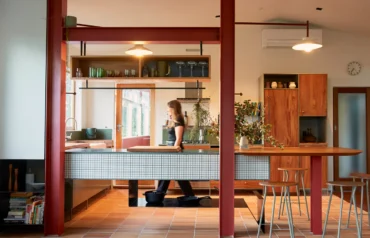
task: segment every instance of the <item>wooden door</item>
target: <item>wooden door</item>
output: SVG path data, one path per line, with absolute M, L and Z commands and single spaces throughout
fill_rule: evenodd
M 369 122 L 370 116 L 370 87 L 353 87 L 345 88 L 333 87 L 333 147 L 343 147 L 362 150 L 362 154 L 351 156 L 334 156 L 334 180 L 351 180 L 348 175 L 352 172 L 357 172 L 370 173 L 370 126 Z
M 300 159 L 300 167 L 303 168 L 307 168 L 309 169 L 305 172 L 304 179 L 304 183 L 305 189 L 310 188 L 311 188 L 311 185 L 310 180 L 311 182 L 310 173 L 311 173 L 310 166 L 310 156 L 301 156 Z M 327 156 L 323 156 L 322 159 L 322 187 L 325 188 L 327 187 L 326 182 L 327 184 L 328 164 L 328 160 Z M 301 147 L 326 147 L 329 145 L 326 143 L 302 143 L 298 146 Z M 300 182 L 300 188 L 301 186 L 301 180 Z
M 265 89 L 264 93 L 265 111 L 265 123 L 272 125 L 272 136 L 280 142 L 284 144 L 285 147 L 297 147 L 299 143 L 298 116 L 298 89 Z M 296 156 L 270 156 L 270 177 L 271 181 L 282 181 L 282 172 L 277 170 L 280 167 L 299 167 L 299 158 Z M 290 181 L 294 181 L 294 177 L 290 175 Z M 265 146 L 271 146 L 266 143 Z
M 116 124 L 115 133 L 115 148 L 120 149 L 122 148 L 122 90 L 116 90 L 115 95 L 115 120 Z M 150 136 L 154 138 L 155 132 L 155 103 L 154 105 L 155 99 L 155 90 L 150 89 L 150 99 L 151 103 L 150 108 L 150 121 L 151 127 Z M 117 84 L 116 87 L 119 88 L 123 88 L 127 89 L 134 88 L 153 88 L 156 86 L 153 84 Z M 139 187 L 144 188 L 154 188 L 154 180 L 140 180 L 139 183 Z M 128 186 L 128 181 L 124 180 L 116 180 L 114 185 L 121 186 Z M 151 145 L 153 145 L 153 140 L 151 140 Z
M 303 74 L 299 76 L 299 81 L 298 85 L 299 93 L 299 116 L 327 116 L 327 74 Z

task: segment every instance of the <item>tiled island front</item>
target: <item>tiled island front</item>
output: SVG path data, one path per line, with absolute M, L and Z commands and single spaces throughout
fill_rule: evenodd
M 73 149 L 65 151 L 65 178 L 70 179 L 91 179 L 114 180 L 219 180 L 219 152 L 216 150 L 191 150 L 178 153 L 136 152 L 128 152 L 124 149 Z M 235 180 L 267 180 L 270 178 L 269 169 L 270 167 L 269 156 L 255 156 L 235 154 Z

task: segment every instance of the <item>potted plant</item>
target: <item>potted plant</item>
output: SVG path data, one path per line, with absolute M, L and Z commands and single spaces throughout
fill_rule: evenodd
M 260 104 L 253 102 L 250 100 L 246 100 L 242 103 L 236 102 L 235 105 L 235 124 L 234 131 L 237 142 L 238 141 L 241 148 L 247 148 L 251 145 L 263 141 L 268 143 L 275 147 L 285 148 L 283 144 L 278 142 L 271 134 L 272 124 L 264 124 L 264 116 L 263 109 L 260 108 Z M 217 122 L 214 121 L 211 123 L 211 127 L 208 133 L 219 138 L 219 126 Z
M 192 115 L 194 121 L 194 125 L 190 132 L 189 139 L 194 142 L 204 140 L 204 136 L 206 133 L 206 127 L 210 127 L 210 122 L 211 120 L 209 112 L 199 100 L 198 102 L 194 104 L 193 108 Z

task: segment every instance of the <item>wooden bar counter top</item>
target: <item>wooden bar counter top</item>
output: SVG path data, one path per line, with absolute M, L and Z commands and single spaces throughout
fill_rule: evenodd
M 356 155 L 361 153 L 361 150 L 344 148 L 336 147 L 286 147 L 282 149 L 274 147 L 260 147 L 244 149 L 240 149 L 239 147 L 235 147 L 235 154 L 251 155 L 258 156 L 258 155 L 265 156 L 334 156 L 338 155 L 339 156 L 343 156 Z

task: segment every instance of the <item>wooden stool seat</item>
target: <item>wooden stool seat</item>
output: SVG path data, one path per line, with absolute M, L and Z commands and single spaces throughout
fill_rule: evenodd
M 363 179 L 370 179 L 370 174 L 363 173 L 359 173 L 355 172 L 357 173 L 352 173 L 351 172 L 350 177 L 354 178 Z
M 334 181 L 330 182 L 327 182 L 327 185 L 336 186 L 347 186 L 356 187 L 365 186 L 365 183 L 364 182 L 348 181 Z
M 286 168 L 282 167 L 284 168 L 278 168 L 279 171 L 306 171 L 309 169 L 307 168 Z
M 275 186 L 282 187 L 286 187 L 295 186 L 298 184 L 295 182 L 286 182 L 278 181 L 280 182 L 266 181 L 262 181 L 264 182 L 260 182 L 259 185 L 263 186 L 272 187 L 277 187 Z

